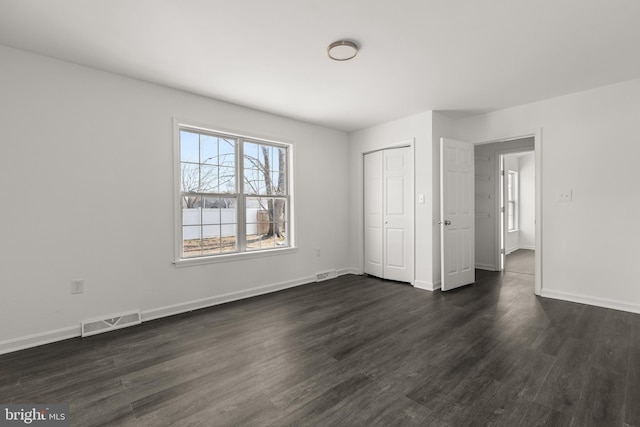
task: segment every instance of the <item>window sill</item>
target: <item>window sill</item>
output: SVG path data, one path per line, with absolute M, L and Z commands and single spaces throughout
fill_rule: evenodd
M 264 250 L 260 251 L 254 251 L 211 256 L 176 260 L 172 263 L 178 268 L 199 265 L 212 264 L 236 261 L 259 258 L 294 253 L 298 251 L 298 247 L 287 247 L 287 248 Z

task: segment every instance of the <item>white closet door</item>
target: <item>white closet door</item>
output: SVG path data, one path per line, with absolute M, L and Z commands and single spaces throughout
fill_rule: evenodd
M 365 155 L 365 273 L 388 279 L 412 283 L 414 276 L 413 185 L 413 163 L 411 147 L 389 149 Z

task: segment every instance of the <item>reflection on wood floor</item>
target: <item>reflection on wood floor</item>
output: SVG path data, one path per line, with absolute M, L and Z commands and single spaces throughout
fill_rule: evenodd
M 533 275 L 535 274 L 535 251 L 524 249 L 518 249 L 505 256 L 505 271 Z

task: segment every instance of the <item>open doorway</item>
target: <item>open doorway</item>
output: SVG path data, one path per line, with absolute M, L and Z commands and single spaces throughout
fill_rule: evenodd
M 535 154 L 532 150 L 518 153 L 501 154 L 499 158 L 500 170 L 500 228 L 501 232 L 500 245 L 500 263 L 502 271 L 531 275 L 535 275 Z
M 540 221 L 534 220 L 540 211 L 539 165 L 540 147 L 540 139 L 537 133 L 531 136 L 490 142 L 475 145 L 475 210 L 476 218 L 475 249 L 476 269 L 500 272 L 514 270 L 513 273 L 530 274 L 534 292 L 540 295 L 541 283 L 538 271 L 541 271 L 541 253 L 536 253 L 536 248 L 540 248 Z M 520 164 L 521 157 L 524 168 L 524 184 L 528 186 L 522 190 L 523 179 Z M 511 197 L 504 193 L 511 188 Z M 524 209 L 520 204 L 524 201 Z

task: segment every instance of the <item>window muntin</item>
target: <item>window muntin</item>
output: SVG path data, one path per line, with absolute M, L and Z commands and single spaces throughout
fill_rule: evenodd
M 181 220 L 180 259 L 191 259 L 232 253 L 265 250 L 290 247 L 288 215 L 290 210 L 290 197 L 288 183 L 290 167 L 289 145 L 281 144 L 179 126 L 180 177 L 180 212 Z

